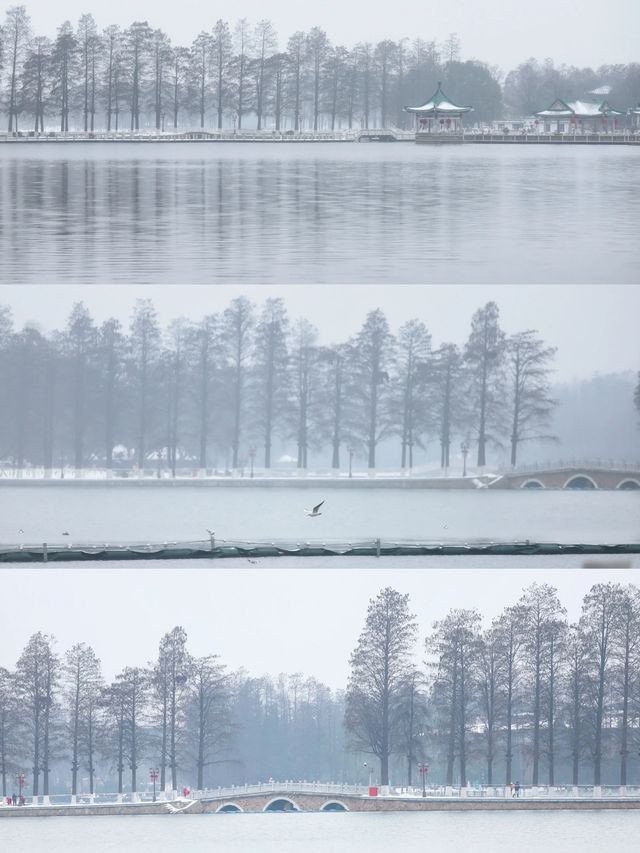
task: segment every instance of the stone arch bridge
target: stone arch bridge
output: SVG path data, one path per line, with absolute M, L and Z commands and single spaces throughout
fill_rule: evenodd
M 640 490 L 640 463 L 633 464 L 621 463 L 603 463 L 598 462 L 577 462 L 559 463 L 555 465 L 525 467 L 502 473 L 501 477 L 490 485 L 490 488 L 557 489 L 584 490 Z
M 578 809 L 640 807 L 639 789 L 624 791 L 618 787 L 606 791 L 587 786 L 583 789 L 538 789 L 527 792 L 518 800 L 511 798 L 508 788 L 496 787 L 476 791 L 470 788 L 448 789 L 442 786 L 430 789 L 424 799 L 418 790 L 391 793 L 388 789 L 380 789 L 381 796 L 370 796 L 368 787 L 360 785 L 285 782 L 250 785 L 191 793 L 195 800 L 185 809 L 186 813 L 223 814 L 253 812 L 348 812 L 472 810 L 550 809 L 567 808 Z

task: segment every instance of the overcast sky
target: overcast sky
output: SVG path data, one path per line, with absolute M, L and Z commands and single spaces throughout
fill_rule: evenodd
M 640 336 L 636 333 L 640 311 L 640 285 L 520 285 L 514 286 L 454 285 L 362 285 L 154 286 L 146 285 L 121 287 L 105 286 L 51 286 L 4 286 L 0 292 L 0 304 L 11 305 L 17 325 L 34 320 L 46 330 L 63 327 L 74 302 L 83 300 L 98 322 L 114 315 L 127 326 L 136 298 L 152 298 L 164 323 L 180 315 L 196 319 L 207 313 L 223 310 L 233 298 L 242 293 L 259 303 L 269 296 L 283 296 L 292 317 L 306 316 L 319 327 L 321 342 L 330 343 L 346 339 L 358 329 L 368 311 L 380 307 L 386 312 L 394 331 L 406 320 L 419 316 L 432 331 L 435 347 L 446 340 L 462 344 L 468 335 L 471 316 L 476 309 L 491 299 L 500 305 L 503 326 L 508 333 L 536 327 L 548 343 L 557 347 L 556 378 L 560 381 L 640 368 Z
M 397 0 L 387 3 L 368 0 L 326 0 L 317 3 L 294 0 L 240 0 L 219 0 L 213 5 L 197 0 L 161 0 L 59 0 L 27 0 L 26 5 L 39 32 L 51 35 L 65 17 L 74 22 L 83 12 L 92 12 L 101 28 L 113 22 L 125 26 L 133 20 L 147 19 L 151 25 L 165 29 L 175 42 L 187 44 L 203 29 L 210 29 L 218 16 L 233 21 L 243 16 L 253 22 L 266 16 L 273 21 L 283 43 L 292 32 L 318 25 L 325 29 L 333 42 L 351 46 L 358 41 L 422 37 L 443 40 L 452 32 L 460 34 L 463 58 L 478 58 L 507 70 L 531 56 L 552 57 L 558 62 L 583 66 L 638 61 L 638 33 L 640 29 L 640 3 L 636 0 L 610 0 L 605 4 L 597 0 L 537 0 L 528 4 L 518 0 L 448 0 L 440 3 Z
M 30 635 L 39 630 L 56 635 L 60 653 L 81 640 L 92 645 L 102 661 L 108 679 L 126 665 L 144 665 L 156 656 L 160 636 L 180 624 L 188 632 L 190 653 L 199 656 L 217 652 L 231 668 L 245 667 L 253 675 L 301 672 L 318 678 L 333 687 L 344 687 L 348 671 L 348 659 L 364 622 L 368 600 L 388 584 L 411 597 L 411 606 L 419 619 L 421 643 L 433 623 L 453 607 L 476 608 L 489 620 L 518 599 L 523 588 L 536 581 L 556 586 L 570 620 L 578 619 L 582 597 L 595 582 L 639 583 L 639 569 L 392 569 L 330 569 L 288 568 L 278 569 L 164 567 L 156 563 L 150 568 L 96 568 L 0 569 L 2 641 L 0 645 L 0 665 L 11 669 Z

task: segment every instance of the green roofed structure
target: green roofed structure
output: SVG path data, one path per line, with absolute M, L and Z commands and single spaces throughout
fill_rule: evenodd
M 597 103 L 581 101 L 565 101 L 557 98 L 549 107 L 536 113 L 537 119 L 542 119 L 544 123 L 544 131 L 548 133 L 607 133 L 619 129 L 619 119 L 625 114 L 610 107 L 607 101 Z
M 442 84 L 438 81 L 438 87 L 431 99 L 421 106 L 405 107 L 405 111 L 414 114 L 416 119 L 416 143 L 445 143 L 462 142 L 464 138 L 462 120 L 464 115 L 472 110 L 472 106 L 459 106 L 449 99 L 442 89 Z

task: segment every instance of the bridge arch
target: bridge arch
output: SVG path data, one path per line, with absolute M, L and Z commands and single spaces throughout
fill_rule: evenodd
M 323 812 L 350 811 L 346 804 L 341 801 L 337 800 L 329 800 L 320 807 L 320 811 Z
M 216 813 L 240 813 L 244 811 L 239 805 L 233 802 L 228 802 L 230 803 L 225 803 L 216 809 Z
M 543 484 L 540 480 L 536 479 L 529 479 L 522 483 L 520 488 L 525 489 L 543 489 L 547 487 Z
M 585 474 L 574 474 L 566 481 L 563 487 L 564 489 L 591 490 L 598 489 L 597 483 L 589 476 Z
M 279 796 L 272 799 L 266 804 L 263 810 L 265 812 L 283 812 L 300 811 L 299 806 L 292 800 L 286 797 Z
M 636 490 L 640 489 L 640 480 L 633 478 L 625 478 L 618 484 L 616 488 L 620 490 Z

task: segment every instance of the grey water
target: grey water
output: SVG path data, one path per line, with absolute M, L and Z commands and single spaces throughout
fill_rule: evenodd
M 355 813 L 206 815 L 185 817 L 161 816 L 6 818 L 0 825 L 4 849 L 29 852 L 66 853 L 91 849 L 92 853 L 111 853 L 116 850 L 155 853 L 178 850 L 193 853 L 207 853 L 214 849 L 231 853 L 272 853 L 326 853 L 386 853 L 397 850 L 430 850 L 439 853 L 514 851 L 535 853 L 600 853 L 605 848 L 621 853 L 635 852 L 640 828 L 640 811 L 585 811 L 577 812 L 540 812 L 452 812 L 359 814 Z
M 637 191 L 640 146 L 419 146 L 409 143 L 333 143 L 329 144 L 217 143 L 209 144 L 121 143 L 25 143 L 0 146 L 0 283 L 33 283 L 335 283 L 539 283 L 543 282 L 626 283 L 638 282 L 640 195 Z
M 218 486 L 122 483 L 77 485 L 68 483 L 47 485 L 5 483 L 0 485 L 0 543 L 95 543 L 188 541 L 208 539 L 207 529 L 214 530 L 217 540 L 293 539 L 349 542 L 377 538 L 393 541 L 411 539 L 440 542 L 485 540 L 578 543 L 627 543 L 640 541 L 640 491 L 621 491 L 463 490 L 375 489 L 314 489 L 298 486 L 272 488 Z M 321 517 L 309 518 L 303 510 L 325 499 Z

